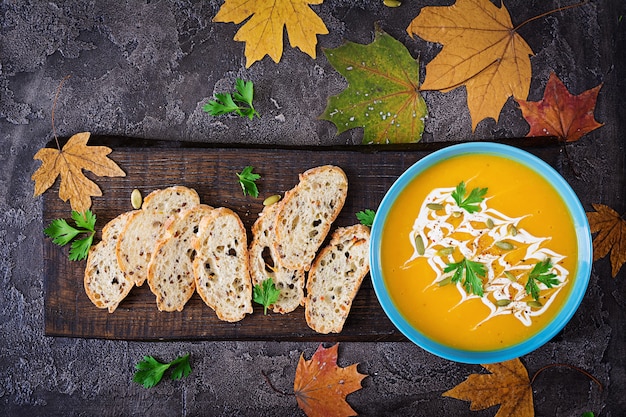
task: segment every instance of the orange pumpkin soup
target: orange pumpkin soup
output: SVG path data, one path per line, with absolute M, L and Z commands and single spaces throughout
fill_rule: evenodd
M 382 231 L 381 262 L 385 284 L 392 299 L 404 317 L 429 338 L 454 348 L 481 351 L 505 348 L 527 339 L 549 323 L 559 311 L 572 286 L 570 281 L 575 277 L 577 246 L 576 233 L 571 216 L 564 202 L 553 187 L 537 173 L 522 164 L 503 157 L 482 154 L 476 155 L 469 154 L 454 157 L 428 168 L 406 186 L 391 207 Z

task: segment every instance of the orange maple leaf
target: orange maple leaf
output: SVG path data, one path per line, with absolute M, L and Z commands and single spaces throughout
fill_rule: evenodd
M 604 257 L 610 252 L 610 260 L 612 268 L 612 276 L 615 278 L 621 267 L 626 261 L 626 221 L 618 213 L 608 206 L 601 204 L 591 204 L 596 212 L 586 212 L 590 227 L 591 233 L 598 233 L 593 240 L 594 255 L 593 260 L 595 261 Z
M 533 399 L 532 390 L 527 370 L 518 358 L 506 362 L 481 365 L 492 373 L 488 374 L 472 374 L 463 382 L 442 395 L 467 401 L 471 401 L 470 410 L 474 411 L 488 408 L 501 403 L 501 405 L 495 417 L 534 417 Z
M 320 344 L 310 361 L 306 361 L 302 354 L 297 366 L 294 384 L 294 391 L 299 406 L 308 417 L 321 416 L 329 417 L 338 416 L 355 416 L 355 412 L 346 401 L 347 395 L 362 388 L 360 383 L 367 375 L 360 374 L 356 368 L 358 364 L 354 364 L 345 368 L 337 367 L 337 359 L 338 343 L 327 349 Z
M 523 100 L 518 100 L 523 116 L 530 125 L 530 130 L 527 136 L 557 136 L 562 142 L 571 142 L 576 141 L 586 134 L 604 125 L 597 122 L 594 117 L 594 111 L 601 84 L 578 95 L 572 95 L 555 73 L 551 73 L 545 89 L 543 99 L 538 102 L 531 102 Z
M 406 29 L 410 36 L 416 35 L 428 41 L 443 44 L 442 50 L 426 67 L 426 76 L 420 90 L 435 90 L 446 92 L 465 84 L 467 92 L 467 100 L 472 122 L 472 132 L 483 118 L 491 117 L 498 121 L 499 115 L 507 99 L 511 96 L 517 99 L 526 99 L 530 88 L 531 72 L 530 56 L 534 54 L 530 47 L 517 32 L 520 26 L 514 27 L 508 11 L 504 5 L 499 8 L 488 0 L 459 0 L 451 6 L 424 7 Z
M 42 161 L 42 165 L 33 173 L 32 178 L 35 182 L 34 196 L 40 195 L 53 185 L 59 175 L 61 179 L 59 191 L 59 197 L 64 201 L 70 200 L 71 209 L 82 213 L 91 207 L 91 196 L 102 196 L 101 188 L 83 174 L 82 169 L 88 170 L 99 176 L 125 176 L 124 171 L 114 162 L 106 156 L 113 150 L 103 146 L 87 146 L 87 142 L 90 136 L 90 132 L 83 132 L 72 136 L 61 150 L 50 148 L 42 148 L 35 154 L 34 159 Z
M 245 42 L 246 68 L 250 67 L 253 63 L 262 59 L 265 55 L 269 55 L 276 63 L 281 60 L 283 48 L 283 31 L 286 26 L 291 48 L 297 47 L 314 59 L 316 56 L 317 34 L 328 34 L 328 30 L 322 20 L 308 5 L 313 4 L 321 4 L 324 0 L 226 0 L 212 21 L 226 23 L 231 22 L 238 24 L 245 20 L 250 18 L 239 30 L 234 36 L 234 40 Z

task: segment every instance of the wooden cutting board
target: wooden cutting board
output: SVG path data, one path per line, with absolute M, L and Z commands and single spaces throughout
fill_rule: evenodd
M 131 210 L 130 193 L 137 187 L 144 196 L 153 190 L 174 185 L 183 185 L 196 189 L 203 203 L 230 208 L 239 214 L 250 236 L 251 226 L 263 208 L 262 201 L 267 196 L 284 193 L 298 182 L 298 174 L 312 167 L 328 164 L 340 166 L 347 174 L 349 182 L 347 202 L 333 227 L 358 223 L 354 213 L 368 208 L 376 209 L 390 186 L 408 167 L 428 154 L 449 144 L 423 144 L 396 146 L 296 147 L 289 148 L 205 146 L 198 144 L 140 141 L 128 138 L 92 137 L 88 145 L 106 144 L 114 149 L 109 156 L 126 172 L 126 176 L 118 178 L 96 178 L 87 173 L 103 189 L 103 196 L 93 199 L 92 211 L 97 215 L 97 242 L 100 238 L 99 232 L 108 221 L 125 211 Z M 73 262 L 68 260 L 68 247 L 57 247 L 43 235 L 45 306 L 45 334 L 51 336 L 139 340 L 165 340 L 186 339 L 209 340 L 346 341 L 395 341 L 405 339 L 387 318 L 377 300 L 369 275 L 364 280 L 343 330 L 340 334 L 324 335 L 315 333 L 306 324 L 302 307 L 289 314 L 263 314 L 262 307 L 255 304 L 254 313 L 236 324 L 219 321 L 214 313 L 195 293 L 182 312 L 159 312 L 147 284 L 134 288 L 113 314 L 95 307 L 86 296 L 83 285 L 85 261 Z M 532 152 L 554 167 L 560 166 L 560 149 L 551 141 L 524 138 L 507 142 Z M 58 199 L 58 183 L 44 194 L 43 209 L 44 227 L 56 218 L 70 218 L 70 206 Z M 259 198 L 244 196 L 235 174 L 251 164 L 262 177 L 257 183 L 260 191 Z

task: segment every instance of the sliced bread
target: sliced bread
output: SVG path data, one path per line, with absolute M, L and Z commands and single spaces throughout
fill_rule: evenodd
M 252 240 L 249 250 L 249 267 L 253 286 L 261 283 L 271 277 L 276 287 L 280 292 L 278 300 L 268 308 L 277 313 L 287 313 L 293 311 L 299 306 L 304 304 L 304 290 L 305 276 L 304 269 L 293 270 L 285 268 L 280 264 L 274 247 L 275 235 L 274 229 L 276 217 L 280 205 L 276 203 L 265 207 L 252 227 Z
M 153 191 L 144 200 L 142 208 L 133 212 L 131 217 L 117 242 L 116 255 L 119 264 L 124 273 L 134 281 L 137 286 L 141 286 L 147 278 L 147 267 L 156 244 L 161 236 L 163 226 L 171 216 L 200 203 L 199 196 L 195 190 L 182 186 L 174 186 L 167 188 Z
M 317 251 L 324 241 L 330 229 L 332 223 L 336 218 L 344 205 L 347 194 L 348 183 L 346 175 L 341 168 L 330 165 L 310 169 L 300 175 L 300 181 L 294 188 L 286 192 L 285 197 L 280 204 L 275 226 L 276 239 L 274 245 L 279 262 L 284 268 L 294 270 L 304 269 L 308 271 Z
M 317 332 L 326 334 L 331 332 L 338 333 L 342 330 L 351 308 L 352 302 L 358 291 L 365 275 L 369 272 L 369 242 L 370 230 L 361 224 L 338 229 L 334 232 L 330 244 L 322 249 L 312 265 L 307 282 L 307 295 L 305 305 L 305 317 L 308 325 Z
M 230 322 L 235 322 L 244 318 L 246 313 L 252 313 L 252 288 L 248 265 L 247 235 L 243 223 L 237 214 L 228 208 L 218 208 L 202 218 L 197 235 L 193 240 L 193 244 L 196 254 L 193 264 L 196 283 L 196 290 L 204 302 L 215 311 L 219 319 Z
M 119 304 L 127 295 L 134 285 L 133 281 L 127 277 L 119 267 L 115 253 L 117 242 L 120 234 L 131 217 L 132 212 L 126 212 L 116 217 L 106 224 L 102 230 L 102 240 L 97 244 L 91 247 L 88 255 L 84 277 L 84 286 L 87 296 L 96 307 L 108 309 L 109 313 L 113 313 Z
M 195 281 L 193 271 L 193 262 L 196 253 L 192 245 L 192 240 L 198 230 L 202 217 L 209 214 L 214 208 L 204 204 L 199 204 L 170 217 L 164 226 L 163 236 L 157 243 L 148 265 L 147 278 L 150 289 L 156 297 L 156 301 L 159 311 L 182 311 L 185 305 L 192 295 L 195 289 Z

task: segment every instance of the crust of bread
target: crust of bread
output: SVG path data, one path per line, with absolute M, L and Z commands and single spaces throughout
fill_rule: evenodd
M 151 291 L 156 297 L 156 301 L 159 311 L 182 311 L 186 303 L 193 295 L 195 288 L 195 281 L 193 271 L 193 261 L 196 253 L 192 245 L 192 241 L 198 230 L 201 219 L 214 209 L 204 204 L 199 204 L 170 217 L 164 226 L 163 235 L 156 245 L 148 265 L 147 280 Z
M 106 224 L 102 230 L 102 240 L 90 248 L 87 259 L 84 277 L 84 289 L 89 299 L 96 307 L 108 309 L 109 313 L 113 313 L 123 299 L 128 295 L 134 284 L 132 280 L 128 278 L 119 267 L 115 253 L 117 242 L 120 234 L 129 220 L 132 213 L 128 212 L 121 214 Z
M 193 240 L 193 246 L 197 252 L 193 263 L 194 275 L 196 282 L 196 290 L 204 302 L 215 311 L 218 318 L 223 321 L 234 322 L 242 320 L 246 314 L 253 313 L 252 302 L 252 288 L 248 265 L 247 235 L 243 223 L 237 214 L 230 209 L 221 207 L 216 209 L 202 218 L 197 235 Z
M 182 186 L 174 186 L 163 189 L 152 191 L 144 200 L 142 208 L 133 212 L 118 240 L 116 250 L 116 256 L 122 271 L 140 287 L 147 278 L 147 268 L 156 244 L 161 237 L 163 226 L 171 216 L 200 203 L 199 196 L 195 190 Z
M 347 177 L 342 169 L 336 166 L 326 165 L 307 170 L 299 176 L 300 181 L 294 188 L 286 192 L 285 197 L 280 204 L 275 225 L 276 239 L 274 243 L 275 252 L 278 256 L 279 263 L 286 269 L 308 271 L 317 251 L 324 241 L 330 229 L 332 222 L 336 219 L 346 200 L 348 185 Z
M 358 291 L 365 276 L 369 271 L 369 243 L 370 231 L 368 227 L 358 224 L 353 226 L 338 229 L 334 232 L 330 244 L 322 249 L 316 258 L 310 270 L 307 282 L 307 295 L 305 303 L 305 316 L 308 326 L 319 333 L 337 333 L 341 332 L 352 306 L 352 302 Z
M 278 300 L 268 307 L 274 312 L 283 314 L 293 311 L 299 306 L 304 304 L 304 292 L 305 274 L 304 269 L 293 270 L 283 267 L 278 260 L 278 255 L 274 247 L 275 235 L 274 229 L 276 217 L 279 210 L 279 204 L 276 203 L 265 207 L 252 227 L 252 241 L 249 248 L 249 268 L 253 286 L 261 283 L 271 277 L 276 287 L 280 292 Z

